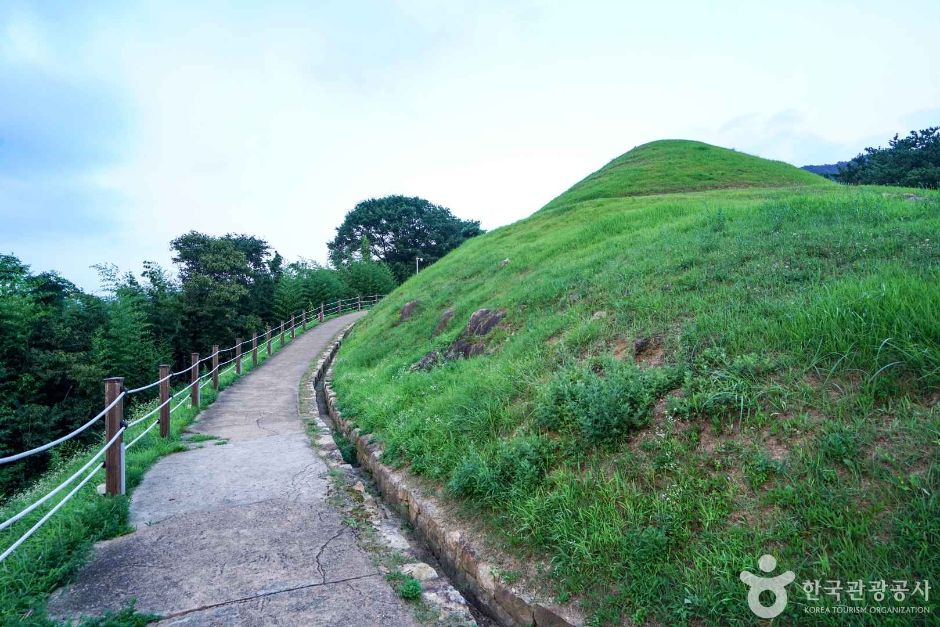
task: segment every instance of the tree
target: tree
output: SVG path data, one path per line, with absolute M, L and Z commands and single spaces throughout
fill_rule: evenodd
M 271 257 L 270 248 L 265 241 L 252 236 L 231 234 L 215 237 L 193 231 L 173 240 L 170 245 L 176 253 L 172 261 L 180 266 L 181 288 L 180 300 L 184 325 L 188 330 L 188 345 L 204 352 L 213 344 L 232 343 L 238 333 L 248 333 L 261 327 L 263 322 L 273 320 L 276 278 L 280 273 L 281 256 L 277 254 Z
M 314 263 L 300 262 L 295 264 L 297 273 L 301 280 L 303 299 L 306 307 L 314 308 L 323 303 L 330 303 L 351 296 L 351 291 L 338 271 Z
M 897 134 L 889 142 L 889 148 L 868 148 L 841 168 L 834 178 L 839 181 L 850 184 L 870 184 L 933 188 L 940 188 L 940 127 L 933 127 L 918 131 L 911 131 L 907 137 L 901 139 Z
M 341 271 L 342 277 L 351 295 L 365 296 L 374 295 L 384 295 L 392 291 L 396 286 L 396 279 L 389 267 L 384 263 L 372 261 L 353 261 L 345 265 Z
M 337 269 L 353 261 L 366 259 L 362 246 L 365 241 L 369 256 L 386 263 L 400 282 L 412 275 L 416 257 L 423 257 L 423 265 L 431 264 L 470 238 L 482 233 L 479 221 L 463 220 L 456 217 L 446 208 L 417 197 L 388 196 L 383 198 L 367 200 L 359 203 L 346 216 L 335 237 L 328 245 L 331 262 Z
M 84 293 L 71 283 L 54 273 L 31 274 L 28 267 L 13 256 L 0 255 L 0 455 L 17 452 L 42 444 L 79 426 L 101 402 L 101 379 L 92 365 L 91 346 L 96 330 L 105 323 L 106 316 L 101 299 Z M 0 499 L 20 488 L 45 469 L 50 458 L 49 454 L 40 454 L 0 468 Z M 90 431 L 77 439 L 87 443 L 97 435 Z
M 171 357 L 168 349 L 161 353 L 157 346 L 148 317 L 148 305 L 145 290 L 130 272 L 121 280 L 115 266 L 97 266 L 110 295 L 104 301 L 106 305 L 106 319 L 93 336 L 91 357 L 93 366 L 98 370 L 96 380 L 109 376 L 123 376 L 125 387 L 132 388 L 150 382 L 154 377 L 156 364 L 167 360 Z

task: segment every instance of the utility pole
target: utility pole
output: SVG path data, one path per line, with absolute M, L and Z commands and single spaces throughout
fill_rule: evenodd
M 419 263 L 424 260 L 422 257 L 417 257 L 415 258 L 416 264 L 416 275 L 419 271 Z

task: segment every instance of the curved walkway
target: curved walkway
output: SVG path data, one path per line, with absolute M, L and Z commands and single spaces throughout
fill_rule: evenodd
M 401 601 L 327 501 L 326 465 L 312 450 L 298 411 L 298 388 L 302 375 L 337 333 L 361 314 L 352 314 L 326 323 L 303 334 L 251 374 L 224 391 L 190 429 L 227 440 L 223 445 L 208 440 L 203 447 L 164 457 L 151 468 L 132 496 L 131 520 L 135 533 L 97 544 L 92 561 L 82 569 L 75 582 L 55 595 L 49 605 L 50 616 L 66 620 L 120 609 L 136 598 L 138 612 L 164 616 L 161 625 L 416 625 L 410 610 Z

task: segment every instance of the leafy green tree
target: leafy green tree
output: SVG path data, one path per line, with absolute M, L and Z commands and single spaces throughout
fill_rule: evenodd
M 95 332 L 92 343 L 92 362 L 98 371 L 97 380 L 110 376 L 123 376 L 126 388 L 136 387 L 152 381 L 156 375 L 156 365 L 171 358 L 169 351 L 161 352 L 158 348 L 148 318 L 148 305 L 144 290 L 132 275 L 127 275 L 123 283 L 113 284 L 112 294 L 106 301 L 106 322 Z
M 172 241 L 171 246 L 175 252 L 173 260 L 180 267 L 181 289 L 180 306 L 189 346 L 204 352 L 213 344 L 232 343 L 238 334 L 246 334 L 258 329 L 267 321 L 273 321 L 275 286 L 280 273 L 281 255 L 271 257 L 269 245 L 263 240 L 251 236 L 230 234 L 218 238 L 196 232 L 190 232 Z
M 184 342 L 179 284 L 157 263 L 145 260 L 143 267 L 141 288 L 144 296 L 148 323 L 151 327 L 157 349 L 161 355 L 169 355 L 170 363 L 180 367 L 188 363 L 186 359 L 189 348 Z
M 373 261 L 354 261 L 344 265 L 340 272 L 351 296 L 385 295 L 394 289 L 397 284 L 396 279 L 390 268 L 384 263 Z
M 327 304 L 352 295 L 349 287 L 344 281 L 342 276 L 338 271 L 315 264 L 303 267 L 299 272 L 303 279 L 303 287 L 304 299 L 308 307 L 318 307 L 320 303 Z
M 936 188 L 940 187 L 940 127 L 932 127 L 919 131 L 911 131 L 907 137 L 901 139 L 897 134 L 889 142 L 889 148 L 868 148 L 841 168 L 835 176 L 836 180 L 850 184 L 864 184 L 893 185 L 911 187 Z
M 84 293 L 68 281 L 54 273 L 31 274 L 28 267 L 13 256 L 1 255 L 0 260 L 0 455 L 13 453 L 42 444 L 81 425 L 101 402 L 101 384 L 91 360 L 91 343 L 96 330 L 104 324 L 106 317 L 104 304 L 98 298 Z M 0 468 L 0 499 L 23 486 L 47 466 L 50 455 L 42 454 Z
M 290 272 L 285 272 L 277 284 L 275 291 L 275 304 L 274 311 L 276 319 L 280 321 L 284 321 L 288 320 L 290 316 L 305 308 L 306 302 L 301 278 L 295 274 Z
M 416 257 L 422 257 L 424 266 L 432 263 L 460 245 L 466 240 L 482 233 L 479 221 L 462 220 L 454 216 L 449 209 L 439 206 L 419 197 L 388 196 L 382 198 L 366 200 L 358 204 L 348 213 L 328 247 L 332 264 L 339 268 L 355 260 L 365 260 L 368 256 L 387 263 L 398 281 L 403 281 L 412 274 Z M 361 249 L 364 238 L 369 251 Z
M 290 315 L 304 309 L 311 310 L 318 308 L 321 303 L 327 304 L 354 295 L 351 287 L 345 282 L 343 273 L 305 260 L 287 265 L 275 292 L 275 311 L 279 320 L 289 318 Z

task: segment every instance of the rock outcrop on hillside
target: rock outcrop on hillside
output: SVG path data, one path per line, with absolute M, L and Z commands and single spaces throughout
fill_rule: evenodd
M 436 365 L 443 362 L 464 358 L 468 358 L 481 354 L 485 348 L 484 338 L 506 317 L 505 309 L 493 310 L 486 308 L 481 308 L 472 314 L 468 323 L 461 333 L 448 348 L 442 351 L 437 350 L 428 352 L 416 363 L 411 367 L 411 371 L 429 370 Z M 453 316 L 453 309 L 447 309 L 435 329 L 435 335 L 441 332 Z

